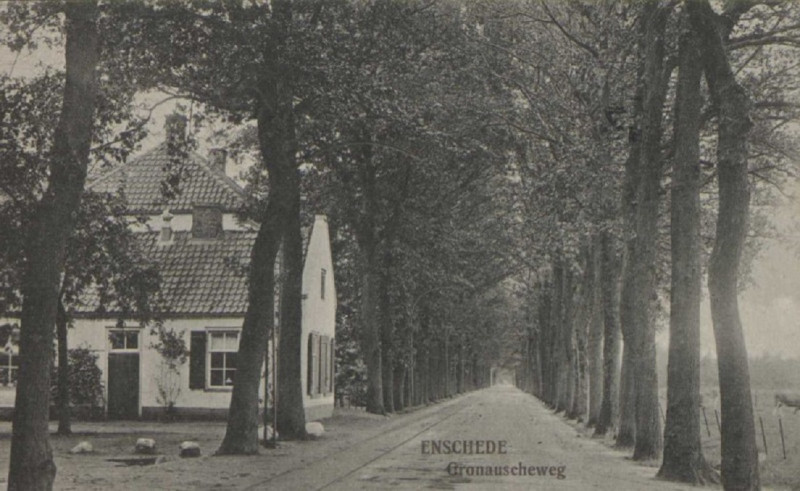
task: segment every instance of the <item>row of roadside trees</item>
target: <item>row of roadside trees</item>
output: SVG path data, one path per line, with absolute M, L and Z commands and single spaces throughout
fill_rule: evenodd
M 509 131 L 492 118 L 493 109 L 507 104 L 508 93 L 489 76 L 491 63 L 474 39 L 485 37 L 473 13 L 458 3 L 386 2 L 284 2 L 79 2 L 5 5 L 3 42 L 12 50 L 35 49 L 38 43 L 64 47 L 65 66 L 30 78 L 3 77 L 4 141 L 10 143 L 3 154 L 4 224 L 16 239 L 3 244 L 7 313 L 21 312 L 21 354 L 9 476 L 9 489 L 52 489 L 55 470 L 48 434 L 49 382 L 54 325 L 65 339 L 70 302 L 78 302 L 84 288 L 99 286 L 107 298 L 144 322 L 157 321 L 158 274 L 135 249 L 135 243 L 120 222 L 101 221 L 96 227 L 108 227 L 107 243 L 97 245 L 91 226 L 80 223 L 80 217 L 122 216 L 114 197 L 85 195 L 84 186 L 90 165 L 118 165 L 144 136 L 133 103 L 138 94 L 154 90 L 195 103 L 205 118 L 223 119 L 234 125 L 255 122 L 232 138 L 257 157 L 249 180 L 254 201 L 245 213 L 260 224 L 249 267 L 249 304 L 242 331 L 237 378 L 232 397 L 227 431 L 218 453 L 238 454 L 258 451 L 258 384 L 275 306 L 261 301 L 274 289 L 273 265 L 280 250 L 284 264 L 278 432 L 287 439 L 305 437 L 299 362 L 303 202 L 329 214 L 337 243 L 336 264 L 352 282 L 339 289 L 358 321 L 358 348 L 369 370 L 368 410 L 375 412 L 391 411 L 488 384 L 491 365 L 507 347 L 499 334 L 512 320 L 504 312 L 516 301 L 504 282 L 513 274 L 508 229 L 518 225 L 505 210 L 512 201 L 507 191 Z M 68 267 L 75 250 L 88 251 L 85 242 L 109 260 Z M 180 192 L 179 179 L 165 183 L 167 192 Z
M 703 0 L 677 3 L 647 2 L 635 5 L 617 2 L 517 4 L 513 23 L 526 40 L 506 47 L 525 62 L 510 83 L 518 84 L 527 102 L 517 125 L 529 135 L 534 159 L 523 160 L 522 171 L 530 173 L 531 189 L 551 188 L 551 193 L 522 194 L 537 254 L 530 255 L 538 270 L 528 282 L 531 293 L 526 326 L 519 332 L 524 346 L 520 366 L 520 384 L 569 417 L 586 420 L 600 435 L 615 427 L 617 445 L 633 448 L 634 460 L 663 459 L 659 477 L 700 484 L 719 479 L 704 458 L 700 442 L 699 324 L 703 277 L 707 278 L 716 341 L 722 411 L 722 484 L 727 490 L 760 488 L 747 356 L 736 298 L 766 224 L 749 203 L 769 204 L 785 178 L 795 175 L 796 155 L 791 129 L 798 113 L 796 101 L 798 13 L 795 5 L 724 1 L 717 10 Z M 670 336 L 665 427 L 661 427 L 655 359 L 656 325 L 668 319 Z M 553 71 L 552 56 L 570 60 Z M 523 83 L 526 73 L 536 89 Z

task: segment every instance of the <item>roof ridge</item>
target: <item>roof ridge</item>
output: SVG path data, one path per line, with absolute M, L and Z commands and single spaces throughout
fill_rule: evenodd
M 189 155 L 190 157 L 195 159 L 201 168 L 202 168 L 221 184 L 226 186 L 237 194 L 239 198 L 246 199 L 246 195 L 243 188 L 237 184 L 237 183 L 222 172 L 212 168 L 207 158 L 203 157 L 196 152 L 191 151 Z
M 129 160 L 127 160 L 116 167 L 107 171 L 107 172 L 102 173 L 86 185 L 87 189 L 92 189 L 93 187 L 106 181 L 113 176 L 125 170 L 139 161 L 141 161 L 146 157 L 158 151 L 163 146 L 165 146 L 165 141 L 148 150 L 136 156 Z
M 205 181 L 217 196 L 214 201 L 219 199 L 221 204 L 228 203 L 223 206 L 232 210 L 240 207 L 242 203 L 247 200 L 247 196 L 242 186 L 219 170 L 213 167 L 210 160 L 196 151 L 190 149 L 183 160 L 184 164 L 189 172 L 187 183 Z M 149 170 L 152 166 L 167 158 L 165 154 L 168 150 L 166 142 L 162 142 L 149 150 L 100 175 L 87 184 L 87 189 L 106 189 L 117 180 L 121 181 L 121 185 L 127 190 L 129 179 L 141 179 L 138 174 L 149 175 L 153 179 L 157 175 L 153 173 L 164 171 Z M 197 191 L 202 195 L 205 191 Z M 202 200 L 201 196 L 196 196 Z

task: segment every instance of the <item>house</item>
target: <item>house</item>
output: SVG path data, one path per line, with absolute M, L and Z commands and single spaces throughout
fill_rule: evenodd
M 247 303 L 247 275 L 241 266 L 248 263 L 256 233 L 254 225 L 237 220 L 236 213 L 246 199 L 242 189 L 225 174 L 226 154 L 221 150 L 211 150 L 209 160 L 191 152 L 183 162 L 185 171 L 180 194 L 169 200 L 164 199 L 161 187 L 169 157 L 166 143 L 91 181 L 88 186 L 95 191 L 124 192 L 133 229 L 147 256 L 158 264 L 162 280 L 161 292 L 168 307 L 164 316 L 164 326 L 182 336 L 189 349 L 188 362 L 171 371 L 154 346 L 158 339 L 149 328 L 141 328 L 134 318 L 119 327 L 116 312 L 98 312 L 96 298 L 87 298 L 73 313 L 75 327 L 69 334 L 70 347 L 87 346 L 98 355 L 98 364 L 102 370 L 108 418 L 154 418 L 164 410 L 166 399 L 172 399 L 175 409 L 183 416 L 222 417 L 227 413 L 237 368 L 236 356 Z M 327 221 L 325 216 L 317 215 L 305 234 L 305 254 L 303 276 L 302 333 L 304 345 L 301 351 L 304 401 L 307 421 L 331 416 L 334 404 L 333 381 L 336 298 Z M 180 121 L 172 120 L 167 123 L 167 131 L 184 131 Z

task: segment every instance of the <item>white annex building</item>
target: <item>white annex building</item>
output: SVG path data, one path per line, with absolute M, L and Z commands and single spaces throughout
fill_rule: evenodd
M 88 298 L 74 313 L 74 328 L 69 331 L 69 347 L 87 347 L 96 353 L 103 376 L 107 417 L 121 419 L 156 417 L 164 411 L 163 399 L 158 392 L 166 387 L 175 396 L 174 406 L 179 416 L 224 416 L 227 412 L 237 368 L 237 350 L 247 302 L 247 275 L 242 266 L 248 264 L 256 233 L 253 225 L 237 221 L 236 212 L 244 202 L 243 190 L 225 174 L 225 151 L 212 151 L 209 160 L 193 153 L 187 157 L 180 195 L 166 202 L 160 189 L 169 158 L 166 142 L 158 147 L 91 181 L 88 187 L 97 192 L 123 192 L 131 217 L 146 217 L 132 225 L 148 257 L 157 262 L 162 278 L 161 292 L 168 308 L 163 325 L 182 334 L 190 351 L 187 363 L 180 366 L 178 374 L 168 374 L 161 355 L 152 347 L 158 340 L 149 328 L 141 328 L 135 318 L 119 327 L 117 312 L 99 312 L 97 299 Z M 302 333 L 304 344 L 301 354 L 306 419 L 310 421 L 330 416 L 333 410 L 334 351 L 336 296 L 327 218 L 318 214 L 305 234 L 305 252 L 303 276 Z M 0 406 L 13 406 L 13 384 L 0 384 Z M 264 394 L 263 379 L 259 394 Z

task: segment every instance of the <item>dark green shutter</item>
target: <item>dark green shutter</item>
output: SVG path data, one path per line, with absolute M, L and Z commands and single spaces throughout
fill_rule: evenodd
M 329 342 L 329 363 L 328 367 L 329 373 L 328 384 L 329 382 L 328 392 L 332 393 L 334 390 L 335 364 L 335 341 L 332 337 Z
M 190 389 L 205 389 L 205 384 L 206 344 L 206 331 L 191 332 L 190 351 L 190 366 L 189 385 Z

